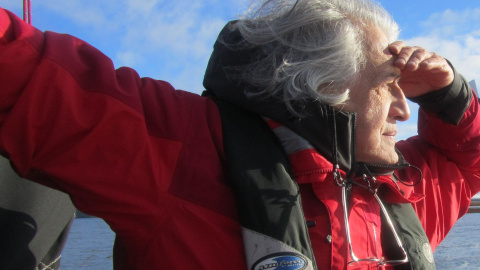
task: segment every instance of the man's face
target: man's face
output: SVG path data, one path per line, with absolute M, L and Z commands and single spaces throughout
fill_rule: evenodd
M 372 40 L 374 41 L 369 49 L 372 53 L 371 61 L 361 73 L 361 77 L 355 85 L 350 88 L 350 97 L 345 104 L 335 107 L 338 109 L 357 113 L 356 136 L 357 161 L 369 163 L 384 164 L 395 164 L 398 160 L 398 156 L 395 150 L 395 136 L 397 133 L 396 121 L 406 121 L 410 116 L 409 108 L 405 97 L 398 84 L 400 77 L 400 71 L 393 66 L 393 59 L 387 48 L 388 44 L 384 35 L 376 33 L 372 35 Z

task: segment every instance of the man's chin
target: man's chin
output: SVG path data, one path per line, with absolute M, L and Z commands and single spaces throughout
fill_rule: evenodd
M 358 162 L 362 162 L 370 164 L 387 165 L 393 165 L 398 163 L 399 159 L 398 154 L 394 150 L 390 155 L 386 154 L 386 152 L 382 152 L 382 155 L 374 155 L 362 157 L 363 156 L 358 156 L 357 159 Z
M 393 165 L 398 163 L 399 159 L 398 155 L 395 151 L 394 153 L 381 159 L 380 159 L 378 164 L 389 165 Z

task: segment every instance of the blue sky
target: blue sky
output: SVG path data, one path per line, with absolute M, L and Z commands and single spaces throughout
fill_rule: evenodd
M 250 0 L 178 0 L 172 1 L 157 0 L 32 0 L 32 23 L 39 29 L 71 34 L 88 42 L 99 49 L 112 59 L 116 66 L 131 66 L 142 76 L 165 80 L 171 83 L 176 88 L 198 93 L 203 90 L 202 81 L 205 68 L 216 36 L 225 23 L 240 16 L 250 6 Z M 379 1 L 393 16 L 402 30 L 400 38 L 410 45 L 418 45 L 435 52 L 449 59 L 460 72 L 469 80 L 476 80 L 480 85 L 480 1 L 476 0 L 453 1 L 449 0 L 384 0 Z M 416 133 L 416 106 L 412 104 L 412 119 L 399 125 L 399 133 L 396 139 L 403 139 Z M 22 0 L 0 0 L 0 5 L 22 17 Z

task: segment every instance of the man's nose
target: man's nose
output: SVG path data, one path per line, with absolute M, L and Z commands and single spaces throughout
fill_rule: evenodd
M 410 109 L 408 105 L 407 100 L 403 92 L 396 82 L 395 84 L 391 86 L 392 102 L 390 107 L 389 116 L 390 117 L 398 121 L 407 121 L 410 117 Z

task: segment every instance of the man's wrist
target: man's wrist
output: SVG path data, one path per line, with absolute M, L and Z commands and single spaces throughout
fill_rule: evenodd
M 473 94 L 467 82 L 463 76 L 457 72 L 449 62 L 454 72 L 454 79 L 451 84 L 437 91 L 431 92 L 417 97 L 409 98 L 412 102 L 417 103 L 421 108 L 428 112 L 436 115 L 445 122 L 457 125 L 461 120 L 465 112 L 470 105 Z

